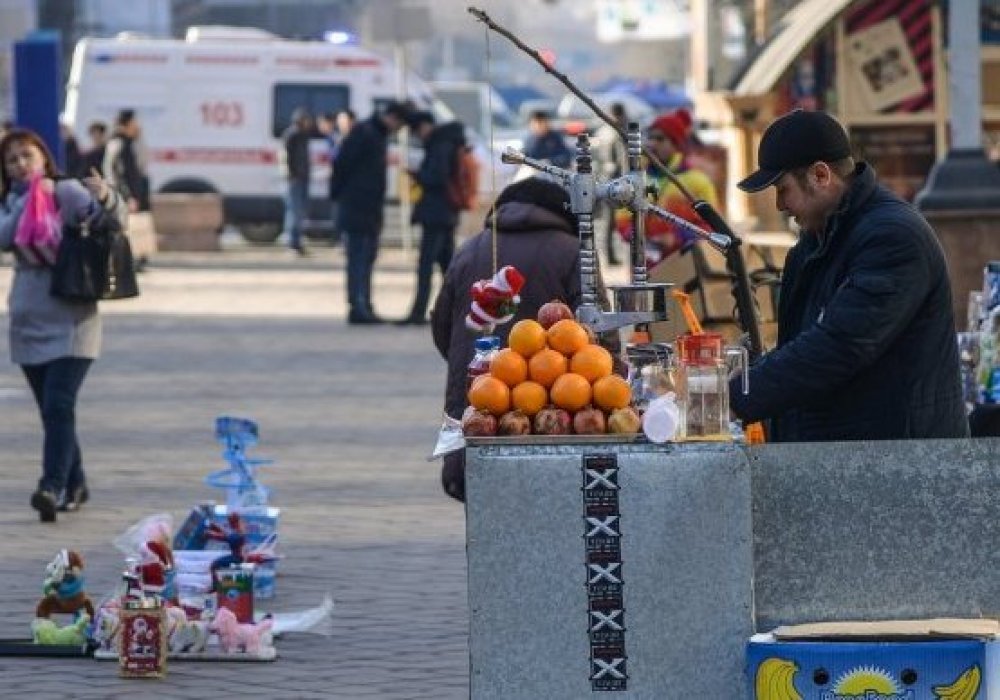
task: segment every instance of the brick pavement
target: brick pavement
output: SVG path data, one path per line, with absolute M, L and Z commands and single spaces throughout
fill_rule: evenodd
M 98 598 L 114 585 L 122 560 L 109 541 L 139 517 L 164 510 L 180 519 L 192 504 L 219 494 L 201 483 L 205 474 L 224 465 L 212 436 L 213 418 L 222 412 L 250 416 L 261 424 L 262 441 L 255 453 L 277 459 L 277 465 L 263 468 L 263 481 L 274 488 L 273 502 L 282 507 L 282 552 L 277 596 L 265 608 L 288 611 L 316 605 L 328 589 L 336 601 L 331 636 L 291 634 L 278 641 L 280 659 L 274 663 L 174 663 L 164 682 L 118 680 L 114 664 L 89 660 L 0 659 L 0 698 L 239 697 L 296 698 L 460 698 L 468 696 L 467 620 L 463 512 L 439 490 L 438 465 L 426 462 L 439 422 L 444 366 L 434 351 L 426 328 L 352 327 L 344 323 L 343 261 L 338 250 L 320 249 L 309 260 L 293 260 L 277 249 L 244 249 L 215 254 L 162 254 L 142 280 L 142 298 L 105 304 L 105 352 L 83 388 L 78 420 L 93 499 L 80 513 L 62 516 L 56 525 L 41 524 L 26 502 L 39 474 L 40 426 L 20 372 L 7 361 L 6 331 L 0 342 L 0 637 L 24 637 L 39 591 L 44 565 L 59 547 L 76 547 L 86 557 L 88 590 Z M 412 266 L 399 252 L 384 255 L 376 279 L 378 309 L 387 315 L 403 316 L 413 288 Z M 11 270 L 0 266 L 0 299 L 5 299 Z

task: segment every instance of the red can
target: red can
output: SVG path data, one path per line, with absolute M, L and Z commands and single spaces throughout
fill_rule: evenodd
M 239 623 L 253 623 L 254 606 L 253 591 L 253 564 L 241 564 L 217 569 L 215 573 L 216 580 L 215 584 L 219 609 L 224 607 L 233 611 Z

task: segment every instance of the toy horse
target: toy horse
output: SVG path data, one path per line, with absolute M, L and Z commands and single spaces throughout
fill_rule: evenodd
M 249 654 L 259 654 L 262 649 L 272 645 L 271 636 L 272 620 L 268 618 L 256 624 L 242 624 L 238 622 L 234 613 L 227 608 L 220 608 L 211 624 L 210 629 L 218 634 L 220 645 L 225 652 L 229 653 L 243 651 Z
M 80 554 L 74 551 L 63 549 L 46 568 L 46 578 L 43 585 L 43 598 L 36 607 L 36 618 L 48 618 L 54 613 L 76 614 L 83 609 L 91 619 L 94 615 L 94 609 L 91 600 L 83 589 L 83 560 Z
M 82 646 L 86 641 L 86 629 L 91 619 L 88 615 L 82 614 L 72 623 L 60 628 L 56 623 L 49 619 L 43 618 L 36 618 L 31 625 L 34 642 L 41 645 L 63 645 Z

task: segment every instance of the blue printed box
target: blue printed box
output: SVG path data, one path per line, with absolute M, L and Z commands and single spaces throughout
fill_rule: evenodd
M 993 639 L 928 639 L 897 641 L 777 641 L 770 635 L 755 635 L 749 643 L 747 651 L 747 672 L 751 697 L 755 700 L 935 700 L 939 698 L 958 700 L 1000 700 L 1000 641 Z

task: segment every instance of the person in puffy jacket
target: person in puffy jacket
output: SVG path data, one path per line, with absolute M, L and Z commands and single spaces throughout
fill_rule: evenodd
M 39 409 L 44 430 L 42 476 L 29 502 L 44 522 L 55 521 L 57 511 L 75 511 L 89 496 L 75 422 L 76 398 L 93 360 L 100 354 L 101 324 L 96 303 L 66 302 L 51 295 L 52 268 L 44 262 L 29 260 L 15 245 L 15 234 L 24 212 L 31 178 L 41 176 L 41 187 L 53 192 L 61 221 L 74 225 L 101 213 L 116 217 L 124 230 L 129 210 L 125 198 L 96 175 L 82 180 L 61 179 L 51 154 L 37 133 L 22 129 L 12 129 L 0 141 L 0 250 L 15 251 L 14 277 L 8 300 L 10 360 L 22 367 Z
M 969 430 L 963 402 L 949 278 L 944 255 L 932 228 L 915 208 L 878 184 L 871 166 L 853 160 L 844 128 L 826 113 L 797 110 L 778 118 L 765 132 L 758 150 L 759 169 L 737 185 L 748 193 L 775 186 L 777 208 L 796 220 L 801 236 L 786 258 L 779 303 L 777 347 L 751 366 L 749 395 L 743 395 L 737 378 L 730 385 L 732 411 L 746 422 L 769 419 L 769 439 L 775 442 L 965 437 Z
M 541 305 L 553 300 L 561 300 L 575 310 L 581 300 L 581 284 L 579 266 L 580 243 L 578 239 L 576 219 L 569 211 L 569 195 L 563 188 L 549 180 L 533 177 L 506 186 L 495 202 L 497 238 L 497 268 L 512 264 L 525 278 L 516 314 L 510 322 L 497 327 L 494 333 L 505 346 L 510 329 L 518 320 L 536 317 Z M 448 364 L 445 397 L 445 413 L 459 420 L 468 404 L 466 394 L 467 367 L 473 356 L 477 334 L 465 327 L 465 318 L 471 307 L 470 289 L 474 282 L 493 277 L 493 215 L 484 221 L 484 229 L 460 246 L 453 259 L 431 313 L 431 327 L 435 346 Z M 464 500 L 464 454 L 460 451 L 446 455 L 442 472 L 442 482 L 445 492 L 459 500 Z M 606 294 L 599 278 L 599 296 L 603 305 L 607 305 Z

